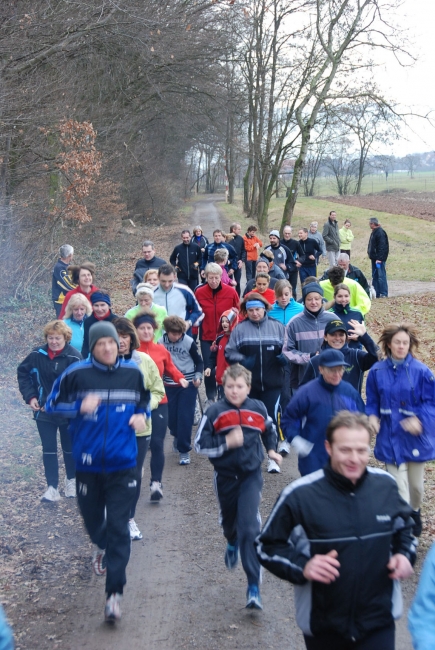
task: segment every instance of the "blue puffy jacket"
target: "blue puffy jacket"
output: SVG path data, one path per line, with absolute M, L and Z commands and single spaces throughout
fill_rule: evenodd
M 328 459 L 325 444 L 326 429 L 333 416 L 342 410 L 364 413 L 365 407 L 360 395 L 349 383 L 342 381 L 337 387 L 325 382 L 322 375 L 301 387 L 291 399 L 281 420 L 281 427 L 284 434 L 296 449 L 299 455 L 298 467 L 302 476 L 323 468 Z
M 394 364 L 391 358 L 376 363 L 369 372 L 366 386 L 367 404 L 366 415 L 376 415 L 380 420 L 380 430 L 377 436 L 374 454 L 379 461 L 397 465 L 407 462 L 422 462 L 435 459 L 435 377 L 427 366 L 408 354 L 403 364 Z M 400 425 L 401 420 L 414 415 L 419 419 L 422 425 L 423 433 L 417 437 L 408 433 Z
M 108 473 L 135 467 L 137 454 L 136 433 L 129 423 L 132 414 L 141 413 L 150 418 L 150 391 L 144 388 L 144 378 L 136 363 L 132 361 L 117 361 L 114 366 L 103 365 L 92 358 L 75 364 L 66 370 L 56 381 L 46 403 L 46 412 L 57 413 L 72 420 L 69 429 L 72 436 L 73 454 L 77 471 L 97 473 L 104 472 Z M 91 394 L 101 398 L 101 403 L 92 414 L 80 414 L 82 399 Z

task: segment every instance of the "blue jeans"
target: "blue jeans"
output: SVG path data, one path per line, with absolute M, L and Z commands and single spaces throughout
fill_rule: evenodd
M 372 280 L 373 286 L 376 292 L 376 297 L 388 297 L 388 289 L 386 269 L 385 262 L 380 262 L 380 268 L 377 268 L 375 260 L 371 260 L 372 268 Z
M 317 272 L 317 268 L 315 264 L 311 265 L 313 266 L 303 266 L 299 267 L 299 273 L 301 285 L 307 277 L 312 276 L 316 277 Z

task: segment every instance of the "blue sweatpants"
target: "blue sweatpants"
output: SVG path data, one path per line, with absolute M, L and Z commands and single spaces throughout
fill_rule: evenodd
M 168 399 L 168 426 L 171 433 L 177 440 L 177 448 L 180 453 L 185 453 L 191 451 L 191 438 L 197 394 L 197 388 L 190 382 L 188 387 L 184 388 L 179 385 L 165 385 L 166 394 Z

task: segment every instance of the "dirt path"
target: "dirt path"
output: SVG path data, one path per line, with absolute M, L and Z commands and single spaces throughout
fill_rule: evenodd
M 392 281 L 388 281 L 389 296 L 394 297 L 404 295 L 412 295 L 418 293 L 422 293 L 435 292 L 435 282 L 411 281 L 402 281 L 396 280 Z
M 0 385 L 0 408 L 4 417 L 0 419 L 0 449 L 4 463 L 3 484 L 0 494 L 7 506 L 0 515 L 0 552 L 5 557 L 1 597 L 14 625 L 17 637 L 16 650 L 154 650 L 172 650 L 198 648 L 209 650 L 234 649 L 249 650 L 284 647 L 288 650 L 303 650 L 304 644 L 294 617 L 293 588 L 264 571 L 262 590 L 264 613 L 248 612 L 245 608 L 246 578 L 240 566 L 232 574 L 225 568 L 223 559 L 225 544 L 218 521 L 218 509 L 212 486 L 213 472 L 209 461 L 192 453 L 192 464 L 186 468 L 178 466 L 177 457 L 170 449 L 170 440 L 166 441 L 166 464 L 163 478 L 164 498 L 159 505 L 151 505 L 148 499 L 149 458 L 145 464 L 142 498 L 138 505 L 136 520 L 144 536 L 142 541 L 133 543 L 123 607 L 123 620 L 113 629 L 102 623 L 104 604 L 104 579 L 92 575 L 90 565 L 90 545 L 73 502 L 63 499 L 58 506 L 43 506 L 37 501 L 43 485 L 39 443 L 34 425 L 16 390 L 13 378 L 15 363 L 12 359 L 10 373 Z M 285 459 L 281 475 L 265 475 L 261 513 L 264 522 L 282 488 L 298 476 L 296 458 Z M 226 226 L 218 211 L 220 197 L 210 197 L 192 204 L 191 225 L 199 223 L 210 238 L 214 228 Z M 398 623 L 397 650 L 412 650 L 404 619 Z M 131 250 L 121 261 L 114 263 L 112 277 L 119 267 L 126 276 L 132 266 Z M 416 580 L 404 586 L 405 605 L 410 603 Z M 167 250 L 174 246 L 175 228 L 167 228 Z M 16 477 L 21 467 L 23 480 Z M 129 247 L 138 247 L 132 238 Z M 24 470 L 33 472 L 29 479 Z

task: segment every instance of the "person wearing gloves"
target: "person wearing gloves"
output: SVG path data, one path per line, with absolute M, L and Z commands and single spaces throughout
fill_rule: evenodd
M 252 293 L 241 301 L 241 315 L 245 318 L 232 332 L 225 350 L 225 356 L 229 364 L 239 363 L 252 372 L 252 382 L 249 396 L 253 399 L 258 399 L 263 402 L 270 417 L 276 426 L 279 401 L 284 376 L 283 369 L 287 362 L 282 353 L 282 343 L 284 336 L 284 326 L 279 322 L 267 316 L 271 306 L 261 294 Z M 268 472 L 273 473 L 280 473 L 280 467 L 273 459 L 269 457 Z
M 102 321 L 93 325 L 89 332 L 90 358 L 68 368 L 56 381 L 46 403 L 47 412 L 63 416 L 71 420 L 69 431 L 72 437 L 73 455 L 75 460 L 78 504 L 88 533 L 95 546 L 92 563 L 96 575 L 106 575 L 106 594 L 105 621 L 113 623 L 121 618 L 120 603 L 126 581 L 126 569 L 130 554 L 131 541 L 128 523 L 132 504 L 136 495 L 136 475 L 137 453 L 136 432 L 144 431 L 150 414 L 150 391 L 145 389 L 143 376 L 136 362 L 119 360 L 119 337 L 112 322 Z
M 285 436 L 299 454 L 298 465 L 301 477 L 323 468 L 327 461 L 328 457 L 325 447 L 325 440 L 327 426 L 333 417 L 341 410 L 365 413 L 365 406 L 357 390 L 349 383 L 343 381 L 344 371 L 350 366 L 345 361 L 341 350 L 329 349 L 321 352 L 318 359 L 319 367 L 319 377 L 304 385 L 297 391 L 288 404 L 281 421 L 281 426 Z
M 343 376 L 343 380 L 349 383 L 361 394 L 364 372 L 372 367 L 378 360 L 378 354 L 379 348 L 366 331 L 365 324 L 357 321 L 350 321 L 347 327 L 341 320 L 337 319 L 331 321 L 326 324 L 324 332 L 324 340 L 321 350 L 333 349 L 341 351 L 348 366 L 346 368 Z M 306 384 L 319 376 L 319 354 L 310 359 L 300 385 Z M 350 347 L 348 338 L 359 339 L 367 351 Z
M 411 505 L 415 522 L 414 534 L 417 538 L 422 532 L 422 522 L 420 509 L 424 493 L 424 476 L 425 462 L 435 460 L 435 377 L 431 370 L 414 356 L 419 344 L 416 329 L 412 324 L 391 324 L 384 328 L 379 341 L 385 359 L 375 364 L 369 372 L 366 385 L 367 412 L 377 433 L 374 455 L 378 461 L 385 463 L 387 471 L 396 478 L 401 496 Z
M 163 321 L 168 315 L 165 308 L 153 302 L 154 298 L 154 287 L 150 284 L 144 282 L 137 285 L 136 293 L 135 296 L 138 303 L 137 305 L 131 308 L 125 313 L 125 317 L 132 321 L 145 309 L 150 309 L 154 314 L 157 325 L 154 337 L 154 342 L 157 342 L 163 334 Z
M 227 541 L 225 556 L 225 565 L 230 570 L 235 569 L 238 563 L 239 548 L 243 567 L 248 581 L 246 608 L 251 609 L 263 609 L 259 588 L 260 580 L 260 566 L 254 547 L 254 541 L 260 530 L 259 507 L 263 482 L 261 470 L 261 464 L 264 457 L 262 443 L 269 457 L 279 464 L 282 458 L 276 453 L 276 432 L 273 423 L 261 401 L 249 397 L 251 386 L 251 373 L 238 363 L 227 368 L 223 376 L 223 388 L 225 397 L 209 407 L 202 420 L 195 439 L 195 451 L 208 457 L 214 468 L 214 484 L 220 508 L 220 517 L 224 535 Z
M 80 352 L 70 345 L 71 335 L 71 330 L 62 320 L 48 322 L 43 331 L 45 340 L 45 344 L 34 349 L 19 365 L 17 371 L 17 376 L 19 388 L 24 400 L 29 406 L 32 411 L 41 440 L 43 455 L 43 461 L 47 488 L 41 498 L 42 501 L 54 502 L 61 499 L 58 489 L 59 477 L 57 447 L 57 431 L 59 431 L 66 473 L 65 484 L 65 497 L 76 497 L 75 472 L 75 466 L 72 454 L 71 441 L 68 431 L 68 422 L 65 417 L 49 414 L 46 408 L 46 401 L 54 382 L 70 365 L 74 364 L 82 359 Z
M 89 340 L 89 331 L 93 324 L 104 321 L 111 322 L 118 316 L 111 311 L 111 300 L 109 295 L 99 290 L 93 293 L 90 298 L 92 306 L 92 313 L 85 321 L 83 333 L 83 338 L 82 355 L 85 360 L 90 353 Z
M 309 282 L 302 287 L 302 298 L 304 307 L 303 311 L 292 318 L 285 329 L 285 335 L 283 347 L 283 352 L 292 364 L 291 369 L 290 387 L 293 392 L 298 389 L 310 358 L 319 353 L 324 339 L 324 330 L 327 323 L 336 318 L 334 314 L 325 311 L 323 305 L 323 290 L 317 282 Z

